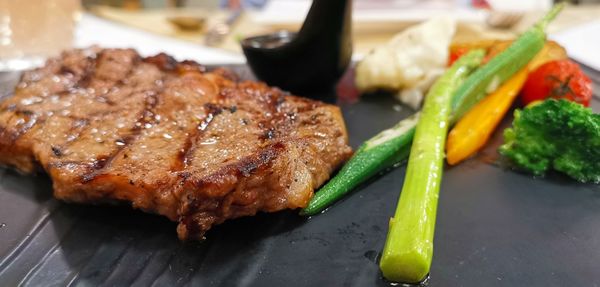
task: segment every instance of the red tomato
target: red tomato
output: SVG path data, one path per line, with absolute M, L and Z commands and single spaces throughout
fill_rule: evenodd
M 457 60 L 462 56 L 468 52 L 469 52 L 470 49 L 466 47 L 459 47 L 451 50 L 449 54 L 448 64 L 446 65 L 450 66 Z
M 585 106 L 589 106 L 592 95 L 592 81 L 584 74 L 579 65 L 569 60 L 557 60 L 543 64 L 530 74 L 527 79 L 522 90 L 521 97 L 522 103 L 525 105 L 537 100 L 544 100 L 548 98 L 560 98 L 579 103 Z
M 464 55 L 468 53 L 471 49 L 467 47 L 458 47 L 449 52 L 449 57 L 447 66 L 449 67 L 457 60 Z M 503 50 L 491 50 L 490 52 L 489 48 L 486 52 L 486 55 L 483 60 L 481 64 L 484 64 L 488 62 L 500 52 Z

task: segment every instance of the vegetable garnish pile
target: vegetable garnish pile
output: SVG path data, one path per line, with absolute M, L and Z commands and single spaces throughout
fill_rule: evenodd
M 512 42 L 465 45 L 450 51 L 451 66 L 435 82 L 427 94 L 422 111 L 381 132 L 361 145 L 354 155 L 335 177 L 319 190 L 301 213 L 305 215 L 317 214 L 358 186 L 381 171 L 408 160 L 408 165 L 402 190 L 394 217 L 390 220 L 388 234 L 380 263 L 383 276 L 392 281 L 414 283 L 423 280 L 429 272 L 432 257 L 436 212 L 443 167 L 445 149 L 449 165 L 457 164 L 473 155 L 484 146 L 520 94 L 522 103 L 532 103 L 523 110 L 516 110 L 513 126 L 505 131 L 505 143 L 499 151 L 519 169 L 541 176 L 550 169 L 562 172 L 582 182 L 600 182 L 600 116 L 585 108 L 589 103 L 592 93 L 590 81 L 576 64 L 567 59 L 565 50 L 556 43 L 546 41 L 545 29 L 565 5 L 557 4 L 536 24 Z
M 418 119 L 419 112 L 411 117 L 403 120 L 393 127 L 383 131 L 361 145 L 353 156 L 340 172 L 318 191 L 301 213 L 305 215 L 313 215 L 319 213 L 359 185 L 375 175 L 379 172 L 407 159 Z M 531 61 L 546 43 L 544 30 L 547 25 L 564 6 L 558 4 L 538 23 L 484 65 L 471 74 L 452 96 L 450 123 L 455 123 L 462 115 L 468 111 L 479 101 L 487 95 L 486 90 L 502 84 Z

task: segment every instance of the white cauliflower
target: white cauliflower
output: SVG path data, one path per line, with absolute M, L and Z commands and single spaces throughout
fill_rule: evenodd
M 428 90 L 438 76 L 442 74 L 446 66 L 448 57 L 448 48 L 456 28 L 455 20 L 448 18 L 436 18 L 409 28 L 396 35 L 386 44 L 376 48 L 357 64 L 355 82 L 359 90 L 366 91 L 381 89 L 399 91 L 397 98 L 404 103 L 414 108 L 418 108 L 422 101 L 424 93 Z

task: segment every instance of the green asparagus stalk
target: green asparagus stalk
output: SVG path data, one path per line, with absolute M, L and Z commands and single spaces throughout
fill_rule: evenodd
M 311 200 L 306 208 L 300 212 L 304 215 L 313 215 L 320 212 L 352 190 L 357 186 L 381 171 L 407 159 L 410 148 L 415 131 L 415 127 L 419 114 L 400 122 L 395 126 L 382 132 L 359 147 L 355 154 L 336 176 L 320 189 Z M 484 66 L 472 73 L 458 89 L 452 100 L 452 114 L 450 123 L 454 123 L 467 111 L 490 91 L 505 81 L 524 66 L 538 53 L 545 43 L 545 29 L 548 24 L 562 8 L 563 4 L 558 4 L 541 20 L 517 39 L 509 48 L 499 54 Z
M 432 245 L 437 203 L 443 168 L 445 142 L 450 119 L 452 95 L 468 75 L 471 70 L 478 65 L 484 55 L 483 51 L 473 51 L 462 57 L 436 81 L 426 96 L 421 116 L 417 124 L 413 142 L 411 149 L 404 183 L 394 218 L 390 220 L 390 226 L 380 265 L 384 277 L 389 280 L 403 282 L 419 282 L 428 273 L 432 256 Z

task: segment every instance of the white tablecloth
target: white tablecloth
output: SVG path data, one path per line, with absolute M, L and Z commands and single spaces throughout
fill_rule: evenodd
M 565 47 L 570 57 L 582 63 L 595 70 L 600 72 L 600 20 L 596 20 L 585 24 L 570 28 L 550 36 L 551 39 L 555 40 Z
M 154 34 L 97 17 L 88 13 L 84 13 L 80 21 L 78 22 L 75 34 L 75 47 L 87 47 L 91 45 L 98 45 L 104 47 L 133 48 L 139 51 L 143 56 L 148 56 L 164 52 L 169 54 L 179 60 L 183 60 L 187 59 L 194 60 L 202 64 L 236 64 L 245 62 L 244 56 L 230 52 L 172 38 Z

